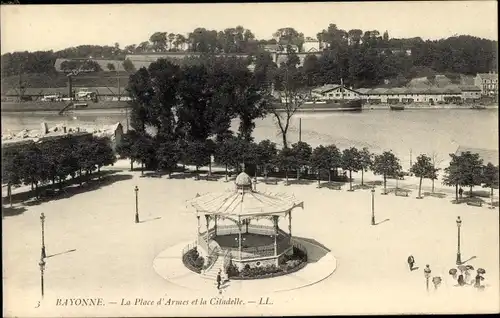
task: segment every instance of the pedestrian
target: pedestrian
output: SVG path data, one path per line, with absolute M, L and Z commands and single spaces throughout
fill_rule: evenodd
M 413 256 L 411 255 L 410 255 L 407 260 L 409 267 L 410 271 L 414 270 L 413 269 L 413 268 L 415 261 Z
M 475 278 L 474 283 L 474 287 L 477 288 L 481 288 L 481 281 L 485 279 L 478 273 Z
M 466 283 L 464 279 L 464 277 L 462 274 L 458 276 L 458 285 L 460 286 L 464 286 Z
M 463 190 L 460 186 L 459 191 L 459 196 L 461 200 L 463 195 Z
M 217 289 L 220 289 L 221 281 L 221 270 L 219 270 L 219 271 L 216 278 L 217 282 Z
M 432 280 L 435 288 L 435 290 L 437 290 L 440 285 L 442 281 L 441 277 L 437 276 L 435 278 L 434 276 Z

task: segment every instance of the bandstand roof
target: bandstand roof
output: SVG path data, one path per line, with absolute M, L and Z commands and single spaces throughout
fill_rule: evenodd
M 229 190 L 223 192 L 202 194 L 190 201 L 191 206 L 195 208 L 198 213 L 219 215 L 229 217 L 257 217 L 261 216 L 283 214 L 297 207 L 303 207 L 303 202 L 296 199 L 293 195 L 284 193 L 260 192 L 251 190 L 251 179 L 246 173 L 241 173 L 236 179 L 235 183 L 236 185 L 235 189 Z

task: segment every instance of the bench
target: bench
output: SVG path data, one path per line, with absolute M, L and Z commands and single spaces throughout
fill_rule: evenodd
M 340 190 L 342 189 L 342 185 L 338 184 L 324 184 L 326 185 L 322 185 L 321 187 L 325 187 L 333 190 Z
M 466 204 L 472 206 L 482 207 L 482 201 L 467 201 Z
M 395 195 L 397 196 L 401 196 L 408 197 L 408 192 L 406 191 L 395 191 Z
M 262 182 L 269 185 L 276 185 L 278 184 L 278 180 L 276 179 L 264 179 Z
M 217 177 L 213 175 L 207 175 L 206 177 L 206 181 L 218 181 L 218 177 Z

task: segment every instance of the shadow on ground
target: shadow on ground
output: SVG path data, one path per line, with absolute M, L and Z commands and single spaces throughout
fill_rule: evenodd
M 300 180 L 294 179 L 289 179 L 288 182 L 289 185 L 308 185 L 316 182 L 318 181 L 306 179 L 298 179 Z
M 7 217 L 9 217 L 19 215 L 23 213 L 27 210 L 25 207 L 19 206 L 15 206 L 17 207 L 2 207 L 2 218 Z
M 54 190 L 52 185 L 47 185 L 39 188 L 40 198 L 36 200 L 35 191 L 28 191 L 17 193 L 12 196 L 12 203 L 21 203 L 26 206 L 32 206 L 41 204 L 45 202 L 69 198 L 75 195 L 86 192 L 93 191 L 112 184 L 116 182 L 132 179 L 132 175 L 116 174 L 117 171 L 106 171 L 101 177 L 100 179 L 91 179 L 85 182 L 80 185 L 73 182 L 68 182 L 59 190 Z M 23 211 L 17 214 L 25 212 Z

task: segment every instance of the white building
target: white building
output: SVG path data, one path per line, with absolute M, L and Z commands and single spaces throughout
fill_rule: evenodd
M 349 100 L 360 99 L 360 93 L 356 91 L 351 88 L 347 88 L 337 84 L 328 84 L 321 87 L 316 88 L 311 91 L 311 95 L 313 99 L 320 100 L 339 100 L 343 98 L 345 100 Z
M 484 96 L 498 96 L 498 74 L 495 72 L 491 72 L 489 73 L 478 73 L 474 79 L 474 85 L 480 88 L 481 90 L 481 94 Z
M 320 42 L 317 40 L 309 37 L 307 38 L 306 38 L 302 46 L 302 52 L 308 53 L 311 52 L 318 52 L 321 50 L 320 47 Z

